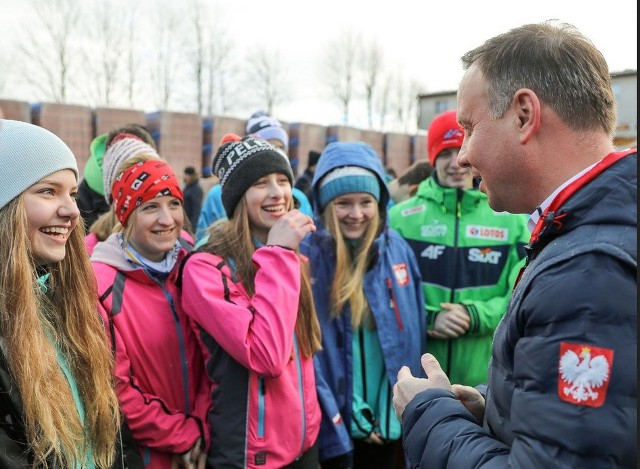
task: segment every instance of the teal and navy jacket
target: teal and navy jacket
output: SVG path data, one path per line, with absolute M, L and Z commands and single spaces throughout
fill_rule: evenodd
M 373 151 L 370 158 L 362 158 L 362 152 L 352 155 L 345 151 L 338 160 L 320 158 L 312 184 L 312 197 L 317 231 L 307 236 L 300 246 L 301 253 L 309 258 L 314 301 L 322 332 L 322 350 L 314 356 L 315 373 L 319 400 L 323 412 L 319 440 L 320 461 L 350 453 L 353 448 L 350 431 L 353 418 L 353 390 L 361 386 L 353 380 L 364 380 L 365 376 L 357 376 L 353 369 L 353 336 L 349 306 L 336 319 L 331 315 L 330 292 L 335 271 L 336 257 L 335 240 L 323 224 L 319 209 L 318 183 L 326 173 L 337 167 L 347 165 L 361 166 L 376 173 L 380 182 L 382 215 L 386 215 L 386 208 L 389 195 L 385 185 L 382 165 Z M 419 359 L 425 350 L 425 317 L 420 274 L 414 254 L 408 244 L 393 230 L 387 226 L 385 216 L 382 230 L 375 241 L 373 257 L 364 280 L 364 291 L 373 317 L 383 357 L 389 393 L 397 380 L 397 373 L 402 366 L 407 365 L 415 376 L 424 376 Z M 387 412 L 394 413 L 390 405 Z M 384 436 L 386 429 L 379 428 Z
M 428 329 L 432 328 L 437 313 L 441 310 L 440 303 L 456 303 L 465 305 L 470 315 L 470 328 L 465 335 L 452 340 L 430 339 L 427 351 L 436 357 L 452 382 L 472 386 L 487 382 L 489 361 L 493 333 L 505 312 L 515 278 L 524 261 L 524 248 L 529 236 L 526 216 L 495 212 L 488 205 L 486 195 L 477 189 L 464 190 L 442 187 L 434 174 L 421 183 L 415 196 L 392 207 L 389 212 L 389 222 L 411 245 L 419 264 L 428 314 Z

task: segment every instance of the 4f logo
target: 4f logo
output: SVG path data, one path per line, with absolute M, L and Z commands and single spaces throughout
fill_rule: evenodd
M 439 245 L 431 245 L 423 250 L 420 255 L 422 257 L 434 260 L 439 258 L 444 252 L 445 248 L 445 246 Z

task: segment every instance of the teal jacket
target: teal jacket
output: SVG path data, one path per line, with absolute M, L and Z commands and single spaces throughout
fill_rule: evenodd
M 392 207 L 389 212 L 389 224 L 409 242 L 418 260 L 428 316 L 427 328 L 431 329 L 442 302 L 465 304 L 471 319 L 470 329 L 464 336 L 450 340 L 429 339 L 427 350 L 435 356 L 453 383 L 473 386 L 488 382 L 488 364 L 491 354 L 492 336 L 506 309 L 515 278 L 524 261 L 524 247 L 529 238 L 526 216 L 494 212 L 488 205 L 486 195 L 475 188 L 465 191 L 441 186 L 434 175 L 421 183 L 415 196 Z

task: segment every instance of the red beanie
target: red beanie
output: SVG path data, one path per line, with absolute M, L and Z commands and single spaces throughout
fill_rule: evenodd
M 127 222 L 131 214 L 142 204 L 156 197 L 165 196 L 173 196 L 183 202 L 183 193 L 179 186 L 179 181 L 170 166 L 165 161 L 154 159 L 138 163 L 128 168 L 115 179 L 112 188 L 112 195 L 115 215 L 123 226 L 127 227 Z
M 455 109 L 438 115 L 433 119 L 430 125 L 427 136 L 427 146 L 429 162 L 434 168 L 436 158 L 441 151 L 451 148 L 458 148 L 462 146 L 464 134 L 462 129 L 458 124 L 456 118 L 457 118 Z

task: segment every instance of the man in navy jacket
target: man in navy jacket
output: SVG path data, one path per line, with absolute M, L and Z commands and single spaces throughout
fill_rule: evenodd
M 404 447 L 409 461 L 415 467 L 637 467 L 637 150 L 615 151 L 611 140 L 616 127 L 615 100 L 605 59 L 592 43 L 571 25 L 549 23 L 525 25 L 493 38 L 461 57 L 466 71 L 458 91 L 458 120 L 466 133 L 457 163 L 471 168 L 494 210 L 530 214 L 531 235 L 526 265 L 513 292 L 509 307 L 495 334 L 487 388 L 478 389 L 451 384 L 434 357 L 427 354 L 421 360 L 428 379 L 414 378 L 406 367 L 400 370 L 394 392 L 395 413 L 402 419 Z

